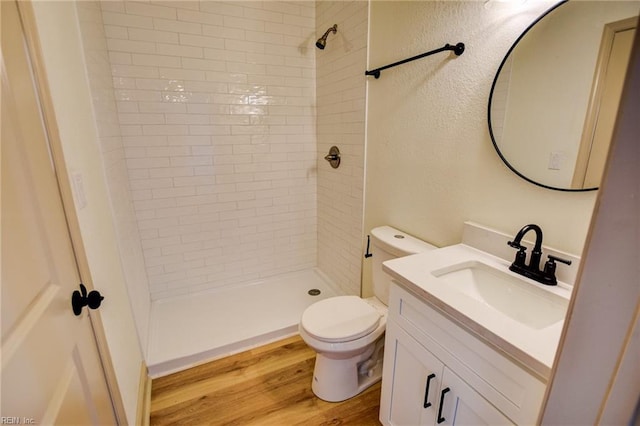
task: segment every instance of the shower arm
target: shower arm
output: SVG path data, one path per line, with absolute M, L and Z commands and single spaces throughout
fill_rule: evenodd
M 460 56 L 464 52 L 465 48 L 464 43 L 458 43 L 454 46 L 447 44 L 440 48 L 396 62 L 370 71 L 365 71 L 366 76 L 373 75 L 377 80 L 380 76 L 381 71 L 390 68 L 422 58 L 437 53 L 444 51 L 453 51 L 456 56 Z
M 328 36 L 329 33 L 337 34 L 337 24 L 334 24 L 333 26 L 326 30 L 326 31 L 320 39 L 322 39 L 326 40 Z

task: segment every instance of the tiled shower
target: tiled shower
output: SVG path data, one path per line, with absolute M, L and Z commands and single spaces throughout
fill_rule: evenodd
M 299 50 L 300 34 L 313 32 L 314 3 L 286 6 L 254 4 L 189 3 L 178 8 L 150 4 L 104 2 L 102 7 L 120 124 L 134 207 L 140 232 L 152 299 L 242 282 L 314 266 L 316 255 L 316 171 L 314 107 L 314 52 L 310 48 L 302 55 Z
M 358 294 L 360 289 L 364 155 L 365 79 L 367 27 L 367 2 L 226 2 L 206 1 L 78 2 L 78 8 L 95 111 L 125 272 L 143 350 L 152 361 L 157 358 L 149 350 L 157 345 L 159 327 L 153 316 L 173 300 L 184 302 L 187 297 L 220 299 L 225 292 L 259 283 L 277 282 L 278 275 L 305 294 L 309 284 L 318 277 L 337 293 Z M 209 319 L 198 318 L 192 333 L 213 333 L 206 323 L 234 323 L 233 318 L 216 318 L 213 311 Z M 332 145 L 338 145 L 342 153 L 342 167 L 334 170 L 322 159 Z M 339 33 L 329 38 L 325 51 L 314 48 L 315 39 L 336 22 Z M 275 293 L 261 302 L 285 309 L 285 298 Z M 298 275 L 316 269 L 316 275 Z M 242 305 L 234 307 L 243 317 Z M 268 315 L 278 315 L 278 309 L 272 309 Z

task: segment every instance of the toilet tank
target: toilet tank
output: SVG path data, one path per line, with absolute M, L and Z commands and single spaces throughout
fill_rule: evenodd
M 435 249 L 436 247 L 412 236 L 389 226 L 382 226 L 371 229 L 372 259 L 372 278 L 374 295 L 382 302 L 388 306 L 388 300 L 391 277 L 383 271 L 382 266 L 383 262 L 391 259 L 424 252 Z

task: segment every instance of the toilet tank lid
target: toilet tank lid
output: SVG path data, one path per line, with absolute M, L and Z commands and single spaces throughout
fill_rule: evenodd
M 425 252 L 431 250 L 438 248 L 437 247 L 390 226 L 385 225 L 371 229 L 371 234 L 373 238 L 372 244 L 379 246 L 385 250 L 398 257 L 413 254 Z

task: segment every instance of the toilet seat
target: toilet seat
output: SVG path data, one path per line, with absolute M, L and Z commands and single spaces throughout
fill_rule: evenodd
M 315 303 L 305 310 L 301 319 L 301 325 L 308 334 L 319 340 L 327 342 L 345 342 L 358 339 L 374 331 L 378 326 L 382 314 L 358 296 L 336 296 Z

